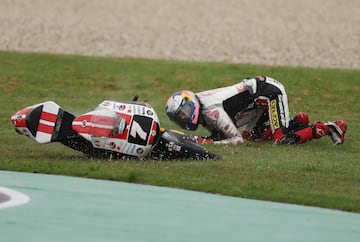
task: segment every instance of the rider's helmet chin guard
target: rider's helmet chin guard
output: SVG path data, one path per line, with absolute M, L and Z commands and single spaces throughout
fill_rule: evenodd
M 167 114 L 169 118 L 181 127 L 181 128 L 189 130 L 196 130 L 198 126 L 199 120 L 200 105 L 199 101 L 197 97 L 193 92 L 187 90 L 183 90 L 173 94 L 167 101 L 165 109 Z

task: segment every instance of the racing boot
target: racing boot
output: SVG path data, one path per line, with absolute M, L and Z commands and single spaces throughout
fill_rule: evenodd
M 329 135 L 331 139 L 335 145 L 340 144 L 342 144 L 344 141 L 344 136 L 346 132 L 347 128 L 347 125 L 345 121 L 341 120 L 336 120 L 338 121 L 329 121 L 324 124 L 329 128 Z
M 318 139 L 319 139 L 324 136 L 329 135 L 329 133 L 330 131 L 328 126 L 323 122 L 317 121 L 318 122 L 314 122 L 311 127 L 312 129 L 313 138 Z

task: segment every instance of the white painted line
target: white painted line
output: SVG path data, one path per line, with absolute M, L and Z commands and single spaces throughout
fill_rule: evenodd
M 9 197 L 10 199 L 3 202 L 0 202 L 0 210 L 1 208 L 5 208 L 22 205 L 30 201 L 30 197 L 25 194 L 19 192 L 5 187 L 1 187 L 0 185 L 0 193 L 1 193 Z

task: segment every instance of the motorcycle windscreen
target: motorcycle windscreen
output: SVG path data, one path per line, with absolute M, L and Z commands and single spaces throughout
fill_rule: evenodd
M 76 132 L 88 140 L 91 140 L 91 137 L 113 137 L 117 135 L 122 133 L 126 128 L 126 122 L 124 118 L 112 111 L 103 109 L 105 110 L 99 110 L 90 112 L 79 116 L 74 119 L 72 126 L 75 132 Z

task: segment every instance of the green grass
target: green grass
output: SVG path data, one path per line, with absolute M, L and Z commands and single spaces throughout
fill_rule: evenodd
M 89 177 L 180 188 L 243 197 L 308 205 L 360 212 L 360 125 L 358 121 L 360 117 L 360 70 L 321 69 L 225 64 L 219 63 L 197 63 L 170 61 L 133 59 L 86 57 L 0 52 L 0 154 L 0 169 L 17 171 Z M 40 145 L 16 133 L 10 121 L 11 114 L 28 105 L 50 100 L 55 101 L 66 110 L 78 115 L 91 110 L 105 99 L 130 100 L 136 94 L 153 105 L 164 127 L 178 129 L 175 125 L 168 120 L 164 111 L 164 105 L 169 95 L 177 90 L 184 89 L 199 91 L 233 84 L 245 77 L 252 77 L 261 74 L 271 76 L 283 82 L 287 88 L 290 104 L 291 115 L 304 110 L 309 114 L 311 121 L 345 119 L 349 125 L 345 144 L 334 147 L 328 137 L 298 146 L 277 146 L 270 143 L 248 143 L 238 146 L 206 146 L 209 150 L 221 154 L 224 159 L 216 161 L 119 161 L 87 160 L 79 153 L 59 144 Z M 203 128 L 197 134 L 207 134 Z

